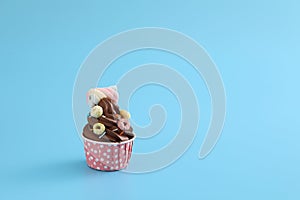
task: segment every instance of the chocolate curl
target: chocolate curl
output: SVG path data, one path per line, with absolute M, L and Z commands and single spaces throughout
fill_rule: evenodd
M 106 130 L 106 135 L 109 136 L 110 136 L 119 141 L 124 141 L 128 140 L 128 137 L 126 136 L 120 135 L 110 130 Z

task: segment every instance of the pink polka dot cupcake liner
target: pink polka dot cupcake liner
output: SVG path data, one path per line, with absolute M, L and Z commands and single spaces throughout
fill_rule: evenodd
M 129 162 L 131 156 L 133 143 L 135 137 L 127 141 L 126 141 L 119 143 L 100 142 L 91 140 L 87 138 L 86 138 L 82 135 L 84 142 L 84 147 L 87 165 L 91 168 L 98 170 L 105 171 L 113 171 L 120 170 L 126 168 Z

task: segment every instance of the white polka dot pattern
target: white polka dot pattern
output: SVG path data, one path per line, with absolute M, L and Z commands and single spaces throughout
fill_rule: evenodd
M 103 171 L 114 171 L 124 169 L 128 164 L 129 160 L 131 156 L 133 142 L 132 140 L 126 143 L 118 144 L 109 144 L 93 142 L 84 139 L 84 146 L 87 164 L 91 168 Z

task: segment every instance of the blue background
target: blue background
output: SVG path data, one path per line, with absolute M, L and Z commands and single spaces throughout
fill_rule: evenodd
M 1 160 L 0 171 L 0 199 L 81 199 L 86 198 L 101 199 L 154 199 L 158 198 L 181 199 L 300 199 L 300 155 L 299 96 L 300 3 L 295 0 L 242 2 L 237 0 L 223 1 L 59 1 L 29 1 L 0 0 L 0 46 L 1 128 L 0 151 Z M 182 32 L 193 38 L 205 48 L 218 66 L 225 85 L 227 97 L 227 118 L 221 138 L 212 153 L 204 160 L 198 160 L 198 152 L 209 123 L 210 111 L 209 95 L 201 78 L 187 70 L 186 75 L 197 90 L 196 94 L 201 108 L 201 119 L 198 133 L 191 148 L 175 164 L 156 172 L 137 175 L 120 172 L 106 173 L 91 170 L 85 164 L 83 148 L 76 131 L 72 114 L 72 96 L 73 84 L 80 65 L 92 49 L 103 40 L 122 31 L 145 26 L 151 26 L 169 28 Z M 157 51 L 143 51 L 123 57 L 108 71 L 103 80 L 103 84 L 109 84 L 115 81 L 109 74 L 118 72 L 118 66 L 123 65 L 129 68 L 149 62 L 167 63 L 178 71 L 182 70 L 180 58 Z M 156 90 L 163 97 L 160 103 L 171 102 L 167 107 L 174 113 L 178 112 L 177 103 L 169 93 L 152 85 L 138 91 L 132 99 L 131 110 L 134 120 L 141 124 L 147 124 L 149 120 L 138 102 L 142 100 L 148 104 L 155 103 L 157 99 L 145 96 L 147 89 L 151 91 Z M 163 133 L 171 133 L 176 130 L 178 115 L 169 115 L 167 126 L 154 142 L 137 140 L 135 152 L 145 152 L 156 149 L 170 140 L 171 136 Z

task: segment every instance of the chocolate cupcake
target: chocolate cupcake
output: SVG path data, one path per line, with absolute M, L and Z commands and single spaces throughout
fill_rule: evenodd
M 131 115 L 125 110 L 120 110 L 118 104 L 118 94 L 116 86 L 112 86 L 107 88 L 98 88 L 90 89 L 87 94 L 87 102 L 91 109 L 87 117 L 88 122 L 83 129 L 82 135 L 84 142 L 84 147 L 88 166 L 94 169 L 105 171 L 113 171 L 122 169 L 127 166 L 131 156 L 133 141 L 135 139 L 135 135 L 129 121 Z

